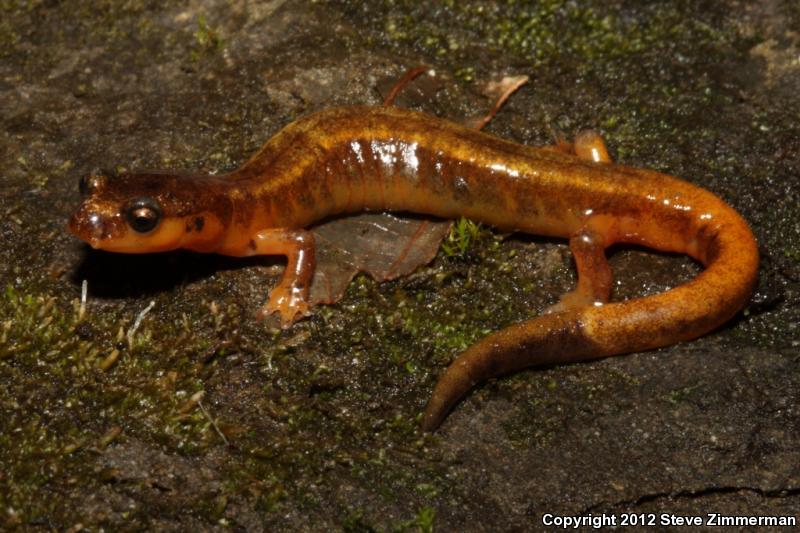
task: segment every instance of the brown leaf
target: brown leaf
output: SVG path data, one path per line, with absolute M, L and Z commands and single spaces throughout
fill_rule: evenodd
M 378 281 L 393 279 L 410 273 L 420 266 L 428 263 L 435 257 L 440 243 L 449 230 L 451 222 L 417 217 L 400 217 L 390 214 L 368 213 L 334 220 L 313 228 L 317 249 L 317 265 L 311 287 L 310 302 L 313 306 L 320 303 L 332 304 L 341 298 L 348 284 L 359 271 L 365 272 Z

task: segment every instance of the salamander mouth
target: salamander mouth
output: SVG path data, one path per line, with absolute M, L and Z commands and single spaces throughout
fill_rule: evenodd
M 174 218 L 163 219 L 158 227 L 145 233 L 138 232 L 130 228 L 129 221 L 124 214 L 111 205 L 85 201 L 70 218 L 67 227 L 70 232 L 93 248 L 110 252 L 131 254 L 168 251 L 181 247 L 186 230 L 185 220 Z M 202 235 L 197 230 L 196 235 Z

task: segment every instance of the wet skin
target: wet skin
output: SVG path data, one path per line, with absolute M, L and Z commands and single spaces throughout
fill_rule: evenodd
M 313 237 L 304 228 L 330 215 L 366 211 L 404 211 L 450 218 L 464 216 L 502 229 L 569 239 L 578 272 L 578 286 L 544 314 L 488 335 L 458 356 L 438 382 L 422 418 L 422 428 L 433 431 L 463 395 L 481 381 L 534 365 L 572 362 L 656 348 L 695 338 L 721 326 L 745 306 L 753 289 L 758 269 L 758 248 L 748 225 L 731 207 L 710 192 L 668 175 L 612 164 L 601 138 L 590 131 L 579 134 L 574 143 L 538 148 L 521 145 L 418 112 L 390 107 L 356 106 L 324 110 L 289 124 L 238 170 L 217 177 L 158 174 L 89 175 L 81 181 L 83 201 L 69 222 L 70 231 L 95 248 L 125 253 L 145 253 L 179 248 L 235 256 L 276 254 L 288 256 L 286 272 L 261 312 L 279 313 L 285 327 L 308 314 L 308 287 L 315 267 Z M 688 254 L 706 267 L 694 280 L 663 293 L 627 301 L 609 303 L 612 280 L 604 250 L 614 243 L 632 243 L 657 250 Z

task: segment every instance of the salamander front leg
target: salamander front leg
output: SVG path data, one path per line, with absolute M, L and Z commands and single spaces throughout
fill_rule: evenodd
M 259 312 L 259 318 L 276 312 L 280 314 L 282 327 L 287 328 L 296 320 L 309 314 L 308 298 L 311 279 L 315 268 L 315 251 L 313 234 L 307 231 L 282 229 L 267 229 L 256 233 L 250 242 L 251 255 L 286 255 L 287 265 L 279 284 L 271 291 L 269 299 Z
M 565 311 L 570 309 L 592 305 L 601 305 L 607 302 L 610 296 L 612 283 L 612 274 L 605 255 L 605 248 L 609 245 L 603 235 L 587 227 L 582 230 L 571 238 L 569 244 L 576 264 L 578 277 L 577 287 L 573 290 L 562 295 L 559 302 L 549 307 L 545 312 L 550 313 Z

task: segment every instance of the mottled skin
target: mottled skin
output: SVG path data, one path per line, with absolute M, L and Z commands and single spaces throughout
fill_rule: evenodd
M 702 335 L 726 322 L 746 304 L 756 280 L 758 261 L 757 245 L 745 221 L 728 205 L 708 191 L 661 173 L 611 164 L 601 140 L 590 133 L 580 136 L 574 144 L 543 148 L 523 146 L 417 112 L 389 107 L 346 107 L 322 111 L 287 125 L 240 169 L 223 176 L 199 177 L 160 174 L 95 176 L 84 182 L 84 201 L 69 223 L 71 231 L 97 248 L 132 253 L 180 248 L 231 255 L 284 254 L 289 259 L 286 273 L 263 310 L 280 313 L 285 326 L 308 312 L 305 300 L 314 265 L 313 239 L 303 228 L 330 215 L 368 210 L 424 213 L 449 218 L 464 216 L 500 228 L 569 239 L 578 270 L 578 286 L 547 313 L 489 335 L 458 356 L 439 381 L 422 418 L 422 428 L 433 431 L 452 407 L 475 383 L 533 365 L 571 362 L 661 347 Z M 628 301 L 608 303 L 612 277 L 603 250 L 614 243 L 633 243 L 664 251 L 688 254 L 705 265 L 705 270 L 692 281 L 661 294 Z M 142 197 L 159 209 L 141 212 L 147 231 L 134 231 L 129 205 Z M 157 227 L 150 229 L 145 214 L 158 219 Z

